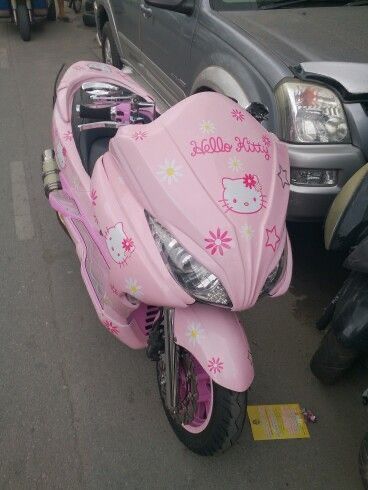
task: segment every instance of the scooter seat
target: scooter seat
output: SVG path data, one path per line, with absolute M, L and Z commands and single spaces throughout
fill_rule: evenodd
M 77 125 L 96 121 L 93 120 L 79 117 L 79 115 L 76 111 L 76 104 L 83 104 L 83 94 L 81 90 L 75 94 L 73 102 L 72 120 L 71 121 L 74 140 L 80 156 L 82 164 L 89 176 L 91 176 L 93 171 L 94 166 L 98 158 L 108 150 L 110 139 L 116 134 L 117 130 L 109 128 L 102 128 L 92 129 L 85 131 L 80 131 Z

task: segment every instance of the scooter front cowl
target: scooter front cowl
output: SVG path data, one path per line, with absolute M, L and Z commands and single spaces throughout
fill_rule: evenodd
M 177 344 L 189 351 L 197 360 L 213 381 L 227 389 L 240 392 L 246 391 L 252 383 L 254 376 L 252 357 L 247 338 L 236 314 L 231 311 L 197 303 L 186 308 L 175 308 L 174 331 Z

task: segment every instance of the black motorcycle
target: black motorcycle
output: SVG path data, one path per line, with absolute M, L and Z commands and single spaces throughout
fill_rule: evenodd
M 349 275 L 336 295 L 332 300 L 317 323 L 317 328 L 322 330 L 329 326 L 328 330 L 312 359 L 310 365 L 313 374 L 325 384 L 333 384 L 343 375 L 360 356 L 368 353 L 368 163 L 348 181 L 334 201 L 327 216 L 325 226 L 325 247 L 329 250 L 350 252 L 344 263 L 344 267 L 351 271 Z

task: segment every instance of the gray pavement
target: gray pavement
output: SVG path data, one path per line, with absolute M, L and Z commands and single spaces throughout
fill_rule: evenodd
M 250 404 L 297 402 L 315 411 L 319 418 L 318 423 L 310 427 L 311 438 L 307 440 L 254 442 L 247 422 L 239 443 L 223 456 L 205 459 L 192 454 L 178 442 L 165 419 L 156 388 L 154 368 L 143 352 L 132 351 L 120 344 L 100 326 L 78 272 L 78 263 L 71 243 L 64 234 L 44 198 L 40 177 L 40 153 L 50 142 L 51 99 L 54 77 L 61 64 L 83 59 L 97 59 L 99 55 L 94 30 L 83 27 L 80 17 L 73 16 L 71 24 L 51 23 L 38 26 L 30 43 L 22 42 L 13 25 L 0 22 L 0 278 L 0 489 L 7 489 L 207 489 L 361 489 L 356 462 L 359 445 L 367 426 L 367 417 L 359 396 L 368 383 L 366 368 L 358 365 L 339 386 L 327 388 L 320 385 L 309 372 L 308 362 L 321 337 L 313 326 L 314 320 L 342 280 L 341 257 L 323 252 L 319 227 L 314 225 L 290 226 L 295 258 L 295 271 L 291 291 L 281 299 L 260 301 L 254 309 L 241 315 L 251 342 L 255 362 L 256 378 L 249 395 Z M 19 219 L 31 226 L 25 235 L 19 234 Z M 31 214 L 26 214 L 28 198 Z M 21 198 L 13 203 L 13 194 Z

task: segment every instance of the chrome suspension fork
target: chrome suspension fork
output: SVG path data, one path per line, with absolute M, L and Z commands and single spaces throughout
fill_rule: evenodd
M 179 349 L 175 342 L 174 331 L 174 320 L 175 310 L 172 308 L 164 308 L 164 329 L 165 351 L 164 356 L 166 384 L 166 407 L 175 414 L 177 411 L 177 402 L 179 357 Z

